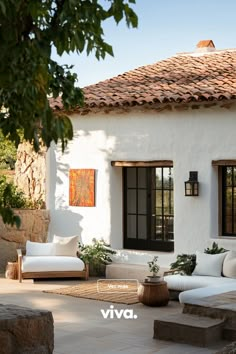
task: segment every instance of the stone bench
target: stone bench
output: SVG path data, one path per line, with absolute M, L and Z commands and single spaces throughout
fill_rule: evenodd
M 140 264 L 120 263 L 116 263 L 114 262 L 106 266 L 106 278 L 109 279 L 136 279 L 139 281 L 144 281 L 147 275 L 150 275 L 147 264 Z M 158 274 L 162 276 L 164 272 L 168 270 L 168 268 L 161 268 Z
M 53 353 L 54 345 L 54 334 L 53 317 L 51 311 L 42 310 L 38 310 L 12 305 L 4 305 L 0 304 L 0 332 L 1 354 L 8 354 L 12 353 L 17 354 L 49 354 Z

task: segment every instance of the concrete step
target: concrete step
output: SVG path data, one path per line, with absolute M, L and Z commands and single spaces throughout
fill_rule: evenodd
M 206 317 L 201 317 L 196 315 L 182 314 L 175 314 L 164 316 L 154 321 L 154 338 L 157 339 L 176 342 L 180 343 L 184 343 L 201 347 L 206 347 L 222 339 L 224 323 L 224 320 L 220 319 L 214 319 Z
M 225 328 L 224 326 L 223 333 L 223 339 L 230 341 L 236 341 L 236 328 L 227 326 Z

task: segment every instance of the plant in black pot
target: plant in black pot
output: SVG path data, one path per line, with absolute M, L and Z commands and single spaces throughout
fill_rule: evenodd
M 146 277 L 145 281 L 152 282 L 158 282 L 162 279 L 160 278 L 162 277 L 158 276 L 158 273 L 160 269 L 160 267 L 158 263 L 158 256 L 154 256 L 152 260 L 152 261 L 147 262 L 149 270 L 152 274 L 151 276 L 147 276 L 147 279 Z
M 84 262 L 85 263 L 89 264 L 89 275 L 92 276 L 105 276 L 105 273 L 106 265 L 112 262 L 112 260 L 111 256 L 117 253 L 116 252 L 116 251 L 110 248 L 110 247 L 103 239 L 99 240 L 94 239 L 92 240 L 92 244 L 86 245 L 81 244 L 83 243 L 79 243 L 79 256 Z

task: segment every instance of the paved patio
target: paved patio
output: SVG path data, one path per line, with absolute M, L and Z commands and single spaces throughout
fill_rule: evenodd
M 106 310 L 110 308 L 111 303 L 99 301 L 75 298 L 70 296 L 66 296 L 44 293 L 41 291 L 77 284 L 81 281 L 74 280 L 72 281 L 68 280 L 42 281 L 34 283 L 32 280 L 24 280 L 21 284 L 15 280 L 11 280 L 0 277 L 0 304 L 13 304 L 38 309 L 46 309 L 52 312 L 54 319 L 55 346 L 54 351 L 55 354 L 90 354 L 94 352 L 98 353 L 109 354 L 121 353 L 126 354 L 151 354 L 155 353 L 162 354 L 209 354 L 214 353 L 224 346 L 225 342 L 217 343 L 214 347 L 208 348 L 200 348 L 187 345 L 173 343 L 153 339 L 153 324 L 160 314 L 166 313 L 170 314 L 175 313 L 179 313 L 183 310 L 179 302 L 171 301 L 167 307 L 159 307 L 152 308 L 141 304 L 129 305 L 113 304 L 115 309 L 132 309 L 137 316 L 137 319 L 104 319 L 100 310 L 102 309 Z

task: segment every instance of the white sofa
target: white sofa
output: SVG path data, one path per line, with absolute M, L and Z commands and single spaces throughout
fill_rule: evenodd
M 179 298 L 180 302 L 187 303 L 185 302 L 191 303 L 196 297 L 196 300 L 204 297 L 223 293 L 229 291 L 236 290 L 236 251 L 229 251 L 222 254 L 213 255 L 199 252 L 196 252 L 196 266 L 191 276 L 176 274 L 168 275 L 163 278 L 167 283 L 168 288 L 171 293 L 179 293 Z
M 78 277 L 85 278 L 87 281 L 89 272 L 88 265 L 83 262 L 77 255 L 78 241 L 78 236 L 66 237 L 53 236 L 53 242 L 47 243 L 40 243 L 28 241 L 26 243 L 26 253 L 24 256 L 21 250 L 17 250 L 18 256 L 18 277 L 20 282 L 24 279 L 41 278 Z

